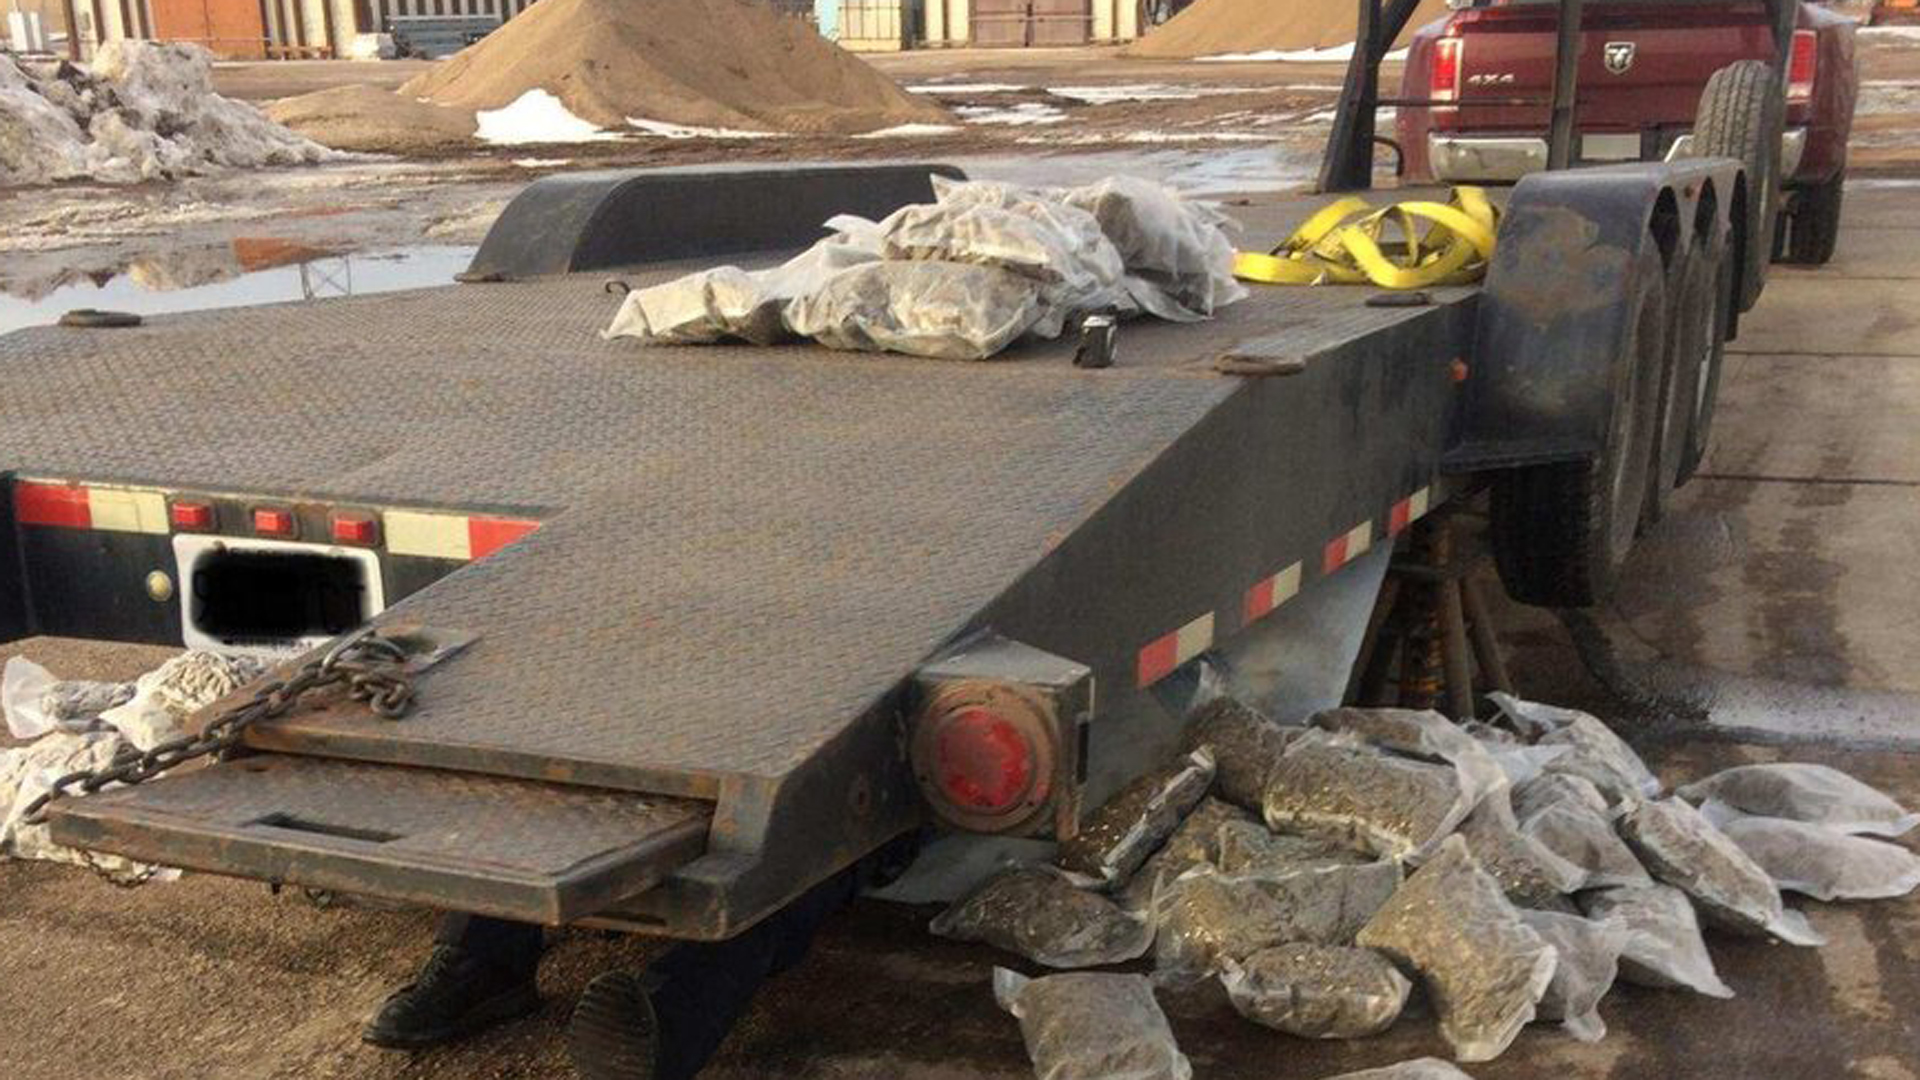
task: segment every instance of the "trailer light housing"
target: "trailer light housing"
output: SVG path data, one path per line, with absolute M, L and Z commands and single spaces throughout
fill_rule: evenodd
M 378 526 L 374 517 L 368 513 L 334 512 L 330 519 L 330 529 L 332 538 L 336 543 L 359 546 L 373 546 L 378 540 Z
M 1429 91 L 1430 99 L 1439 102 L 1448 102 L 1457 100 L 1462 65 L 1463 39 L 1456 37 L 1442 37 L 1435 41 L 1431 61 Z
M 283 507 L 257 507 L 252 510 L 251 517 L 254 531 L 257 535 L 280 538 L 290 538 L 294 536 L 297 528 L 295 516 L 291 510 Z
M 1794 104 L 1809 103 L 1812 99 L 1818 59 L 1817 37 L 1814 31 L 1803 29 L 1794 31 L 1788 66 L 1787 100 Z
M 914 778 L 932 815 L 944 824 L 967 832 L 1032 834 L 1050 831 L 1063 838 L 1077 832 L 1081 789 L 1085 781 L 1085 745 L 1092 704 L 1092 678 L 1087 668 L 1003 638 L 987 637 L 925 667 L 915 676 L 916 703 L 911 715 L 909 756 Z
M 168 512 L 171 525 L 177 532 L 212 532 L 216 525 L 215 507 L 210 503 L 198 500 L 175 500 L 169 504 Z

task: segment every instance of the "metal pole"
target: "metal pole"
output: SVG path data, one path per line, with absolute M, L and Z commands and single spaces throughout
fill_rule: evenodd
M 1371 187 L 1372 148 L 1378 92 L 1378 60 L 1374 46 L 1381 0 L 1358 0 L 1357 30 L 1353 50 L 1332 124 L 1317 189 L 1322 192 L 1367 189 Z
M 1568 168 L 1573 162 L 1576 85 L 1580 52 L 1580 33 L 1582 18 L 1582 0 L 1560 0 L 1557 26 L 1554 82 L 1552 96 L 1548 167 L 1555 170 Z

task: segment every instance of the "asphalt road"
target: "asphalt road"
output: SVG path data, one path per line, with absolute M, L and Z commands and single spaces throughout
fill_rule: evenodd
M 1703 477 L 1683 493 L 1678 510 L 1645 544 L 1635 584 L 1599 620 L 1601 645 L 1578 653 L 1562 625 L 1538 612 L 1507 610 L 1506 636 L 1528 694 L 1595 708 L 1635 739 L 1666 778 L 1679 781 L 1736 761 L 1787 759 L 1832 762 L 1920 806 L 1920 651 L 1910 631 L 1920 592 L 1914 523 L 1920 495 L 1920 322 L 1908 299 L 1920 272 L 1920 203 L 1914 183 L 1879 181 L 1851 191 L 1841 257 L 1820 271 L 1780 270 L 1729 359 L 1716 444 Z M 645 960 L 647 942 L 576 931 L 560 935 L 542 975 L 545 1010 L 460 1048 L 406 1056 L 359 1045 L 358 1023 L 423 954 L 431 917 L 421 912 L 318 907 L 299 895 L 203 876 L 124 892 L 66 867 L 0 864 L 0 1076 L 29 1080 L 135 1077 L 566 1077 L 558 1039 L 571 1001 L 594 972 Z M 1920 897 L 1875 904 L 1805 906 L 1830 945 L 1809 951 L 1713 936 L 1714 957 L 1738 996 L 1730 1002 L 1622 986 L 1603 1005 L 1609 1037 L 1584 1046 L 1547 1027 L 1530 1028 L 1504 1058 L 1468 1070 L 1483 1080 L 1547 1076 L 1600 1080 L 1913 1080 L 1920 1075 Z M 866 902 L 831 926 L 806 964 L 769 987 L 711 1075 L 925 1080 L 1029 1075 L 1016 1024 L 991 1003 L 989 971 L 1008 957 L 927 937 L 924 911 Z M 1444 1049 L 1429 1020 L 1410 1015 L 1383 1038 L 1348 1044 L 1295 1041 L 1241 1022 L 1215 992 L 1165 1001 L 1200 1077 L 1308 1080 Z M 10 646 L 77 677 L 131 675 L 164 654 L 135 648 L 37 640 Z M 1607 680 L 1584 673 L 1599 652 Z

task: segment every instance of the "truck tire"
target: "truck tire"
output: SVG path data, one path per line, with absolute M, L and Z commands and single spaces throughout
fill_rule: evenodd
M 1491 491 L 1490 540 L 1500 577 L 1510 596 L 1518 602 L 1547 607 L 1587 607 L 1607 597 L 1639 531 L 1651 478 L 1661 380 L 1665 367 L 1669 316 L 1665 269 L 1650 245 L 1632 271 L 1633 294 L 1626 308 L 1627 337 L 1615 370 L 1614 407 L 1599 451 L 1591 460 L 1530 466 L 1495 473 Z
M 1670 276 L 1669 292 L 1672 314 L 1666 369 L 1661 389 L 1653 470 L 1646 510 L 1648 524 L 1663 519 L 1673 492 L 1689 480 L 1704 456 L 1730 312 L 1732 275 L 1727 262 L 1727 247 L 1724 237 L 1717 240 L 1698 239 L 1678 258 Z
M 1698 103 L 1691 152 L 1698 157 L 1729 157 L 1745 162 L 1748 181 L 1736 271 L 1738 312 L 1751 310 L 1763 289 L 1774 242 L 1780 196 L 1779 167 L 1784 120 L 1784 100 L 1769 64 L 1758 60 L 1740 60 L 1712 74 Z
M 1787 218 L 1788 239 L 1783 261 L 1790 264 L 1818 266 L 1828 263 L 1836 251 L 1842 206 L 1845 168 L 1828 180 L 1805 188 L 1799 193 L 1794 210 Z

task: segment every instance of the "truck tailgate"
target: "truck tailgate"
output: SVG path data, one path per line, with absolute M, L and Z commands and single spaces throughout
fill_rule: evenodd
M 62 843 L 148 861 L 556 925 L 583 917 L 645 890 L 705 850 L 712 807 L 700 802 L 418 768 L 261 754 L 53 805 L 52 835 Z

